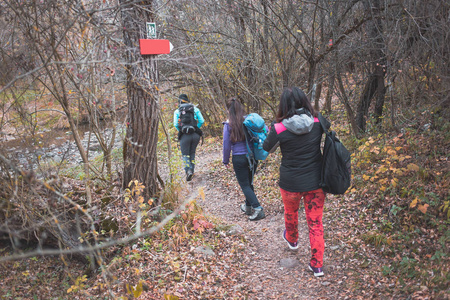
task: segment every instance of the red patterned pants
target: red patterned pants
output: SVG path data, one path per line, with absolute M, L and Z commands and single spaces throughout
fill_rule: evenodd
M 286 238 L 292 243 L 298 241 L 298 215 L 299 205 L 302 198 L 304 199 L 304 203 L 307 222 L 309 230 L 309 236 L 312 256 L 310 262 L 313 267 L 319 268 L 323 266 L 324 243 L 324 239 L 322 219 L 325 194 L 322 189 L 319 189 L 307 192 L 290 192 L 280 189 L 282 198 L 284 205 L 284 212 L 286 232 Z

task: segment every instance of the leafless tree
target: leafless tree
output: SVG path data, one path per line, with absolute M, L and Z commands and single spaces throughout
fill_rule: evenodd
M 7 144 L 3 143 L 0 151 L 1 157 L 2 197 L 0 201 L 0 230 L 2 238 L 6 236 L 15 246 L 19 240 L 37 241 L 41 247 L 45 245 L 74 248 L 96 240 L 92 233 L 98 231 L 103 215 L 100 209 L 99 199 L 94 199 L 92 177 L 98 178 L 95 188 L 104 187 L 113 188 L 112 152 L 119 125 L 115 110 L 121 105 L 120 97 L 121 63 L 121 29 L 117 13 L 119 6 L 114 4 L 53 1 L 45 2 L 33 2 L 3 1 L 2 6 L 1 22 L 8 25 L 1 29 L 2 44 L 6 46 L 1 48 L 2 67 L 14 66 L 1 78 L 2 116 L 1 129 L 9 138 L 14 137 L 21 147 L 30 147 L 28 165 L 16 160 L 14 152 L 10 151 Z M 59 173 L 68 164 L 65 157 L 61 162 L 44 160 L 39 151 L 47 129 L 41 124 L 52 115 L 62 116 L 58 122 L 67 124 L 77 148 L 82 162 L 83 181 L 80 193 L 69 192 L 75 197 L 66 196 L 70 179 L 61 178 Z M 103 152 L 105 171 L 93 165 L 90 155 L 93 140 L 97 140 Z M 83 125 L 90 133 L 88 141 L 84 141 L 81 129 Z M 106 135 L 105 126 L 111 129 Z

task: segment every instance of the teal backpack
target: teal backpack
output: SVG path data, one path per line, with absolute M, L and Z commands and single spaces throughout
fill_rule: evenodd
M 247 147 L 250 159 L 255 160 L 264 160 L 268 157 L 268 152 L 263 149 L 263 144 L 268 134 L 268 130 L 262 117 L 256 113 L 251 113 L 247 115 L 243 122 L 246 139 Z M 253 149 L 251 152 L 250 143 L 253 145 Z

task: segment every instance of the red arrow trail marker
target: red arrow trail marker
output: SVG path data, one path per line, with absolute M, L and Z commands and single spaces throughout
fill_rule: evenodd
M 140 51 L 141 55 L 150 55 L 165 54 L 169 54 L 171 51 L 173 47 L 169 40 L 155 39 L 141 39 L 139 40 L 140 46 Z

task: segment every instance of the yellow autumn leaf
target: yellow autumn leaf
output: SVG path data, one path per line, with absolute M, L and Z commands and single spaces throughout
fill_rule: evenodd
M 204 187 L 200 187 L 198 190 L 200 195 L 201 196 L 203 201 L 205 200 L 205 194 L 203 188 Z
M 418 165 L 411 163 L 407 165 L 407 169 L 413 171 L 419 171 L 419 169 L 420 169 Z
M 53 187 L 48 184 L 50 183 L 44 182 L 43 181 L 44 186 L 48 189 L 52 191 L 54 191 L 54 188 Z
M 397 152 L 395 150 L 391 149 L 390 148 L 387 152 L 388 154 L 392 156 L 397 154 Z
M 178 272 L 180 269 L 180 263 L 178 262 L 172 262 L 172 267 L 173 271 Z
M 363 177 L 364 180 L 369 180 L 370 178 L 370 176 L 364 174 Z
M 410 203 L 410 208 L 412 208 L 416 207 L 417 204 L 419 200 L 417 197 Z
M 398 179 L 394 178 L 391 180 L 391 185 L 394 187 L 396 187 L 398 182 Z
M 137 298 L 141 295 L 143 291 L 143 287 L 142 282 L 139 282 L 139 283 L 136 287 L 133 293 L 133 295 L 136 299 Z
M 427 204 L 423 204 L 425 205 L 419 205 L 418 208 L 422 213 L 426 214 L 427 210 L 427 208 L 430 206 Z
M 143 290 L 142 283 L 141 281 L 134 287 L 129 284 L 126 284 L 126 288 L 128 293 L 129 294 L 134 296 L 134 298 L 138 298 L 141 294 Z
M 387 184 L 388 180 L 387 178 L 382 178 L 384 179 L 380 179 L 379 182 L 382 186 L 383 185 Z
M 394 171 L 398 176 L 402 176 L 403 175 L 403 171 L 401 169 L 397 169 Z
M 377 175 L 379 173 L 385 173 L 387 170 L 387 168 L 383 166 L 382 166 L 376 171 Z

